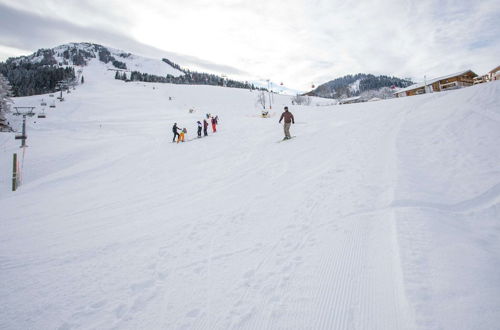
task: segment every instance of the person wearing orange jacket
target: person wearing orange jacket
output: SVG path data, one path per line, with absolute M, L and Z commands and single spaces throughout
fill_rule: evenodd
M 177 143 L 181 142 L 185 142 L 185 134 L 187 134 L 187 129 L 185 128 L 184 127 L 181 131 L 180 135 L 179 133 L 179 139 L 178 137 Z

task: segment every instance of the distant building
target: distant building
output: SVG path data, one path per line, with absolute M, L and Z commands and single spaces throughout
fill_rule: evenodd
M 487 75 L 490 81 L 499 80 L 500 80 L 500 66 L 497 66 L 496 68 L 490 71 Z
M 487 82 L 489 81 L 489 77 L 486 73 L 486 75 L 476 77 L 473 79 L 473 83 L 474 85 Z
M 361 100 L 360 96 L 355 96 L 357 97 L 352 97 L 340 100 L 339 103 L 340 104 L 349 104 L 363 102 L 363 100 Z
M 418 83 L 397 91 L 394 94 L 398 97 L 410 96 L 433 92 L 443 91 L 465 87 L 472 86 L 474 82 L 473 78 L 477 77 L 477 74 L 470 70 L 460 72 L 428 80 L 424 83 Z

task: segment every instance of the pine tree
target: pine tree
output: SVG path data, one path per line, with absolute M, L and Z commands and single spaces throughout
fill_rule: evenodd
M 81 80 L 81 84 L 84 84 L 84 78 L 82 74 Z
M 11 99 L 10 101 L 9 96 L 11 96 L 11 87 L 9 82 L 1 73 L 0 75 L 0 129 L 5 129 L 5 128 L 9 130 L 11 129 L 8 124 L 6 120 L 6 115 L 10 110 L 10 105 Z

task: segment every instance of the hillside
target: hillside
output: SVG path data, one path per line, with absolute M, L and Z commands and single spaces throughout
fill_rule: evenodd
M 395 77 L 391 77 L 382 75 L 377 76 L 370 74 L 365 74 L 359 73 L 354 75 L 349 75 L 332 80 L 319 86 L 307 94 L 308 95 L 331 98 L 345 98 L 354 96 L 358 96 L 369 91 L 377 91 L 385 87 L 388 89 L 391 87 L 399 87 L 401 88 L 410 86 L 413 82 L 407 79 L 403 79 Z M 391 89 L 386 94 L 391 95 Z M 377 95 L 383 97 L 383 95 Z
M 23 184 L 17 192 L 9 192 L 13 152 L 22 153 L 12 134 L 0 134 L 0 264 L 0 329 L 463 329 L 494 329 L 500 322 L 500 227 L 500 182 L 498 142 L 500 138 L 500 83 L 489 83 L 460 90 L 368 103 L 338 106 L 291 106 L 290 96 L 275 95 L 275 110 L 288 104 L 296 119 L 291 132 L 297 138 L 281 143 L 282 131 L 276 112 L 271 119 L 260 118 L 255 92 L 242 89 L 117 81 L 103 63 L 95 62 L 83 69 L 86 81 L 48 112 L 46 120 L 30 119 L 23 168 Z M 218 132 L 200 140 L 194 138 L 196 123 L 207 113 L 220 115 Z M 171 143 L 173 122 L 187 128 L 189 143 Z M 15 98 L 16 105 L 36 105 L 47 95 Z
M 255 86 L 250 82 L 242 82 L 230 79 L 222 75 L 192 71 L 186 68 L 182 68 L 177 64 L 168 59 L 155 59 L 139 56 L 109 47 L 91 43 L 70 43 L 47 49 L 41 49 L 31 55 L 8 59 L 5 63 L 0 63 L 0 72 L 10 81 L 14 96 L 27 96 L 53 92 L 57 90 L 59 81 L 68 81 L 80 83 L 81 77 L 77 72 L 91 63 L 98 61 L 105 64 L 106 69 L 119 72 L 115 79 L 131 81 L 158 82 L 179 84 L 202 85 L 212 85 L 251 89 L 262 88 Z

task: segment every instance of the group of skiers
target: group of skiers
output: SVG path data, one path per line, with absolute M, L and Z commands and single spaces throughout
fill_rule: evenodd
M 204 136 L 208 136 L 208 128 L 209 124 L 208 121 L 210 121 L 212 125 L 212 131 L 214 134 L 217 130 L 218 120 L 218 116 L 211 116 L 208 112 L 206 115 L 206 119 L 203 120 L 203 124 L 201 121 L 197 121 L 197 130 L 198 138 L 202 138 L 202 128 Z M 292 113 L 289 110 L 287 106 L 285 106 L 284 111 L 281 116 L 279 122 L 280 123 L 284 120 L 284 134 L 285 136 L 283 140 L 291 139 L 292 137 L 290 134 L 290 128 L 291 124 L 295 124 L 294 117 Z M 185 142 L 185 136 L 187 133 L 186 127 L 181 129 L 177 126 L 177 123 L 174 123 L 173 130 L 174 137 L 172 142 Z
M 206 114 L 207 118 L 203 120 L 203 124 L 201 121 L 197 121 L 197 137 L 200 138 L 202 137 L 202 129 L 204 136 L 208 136 L 208 128 L 209 124 L 208 121 L 210 121 L 212 126 L 212 131 L 214 134 L 217 130 L 217 127 L 219 119 L 218 116 L 211 116 L 210 114 Z M 175 122 L 172 129 L 174 136 L 172 142 L 185 142 L 185 136 L 187 133 L 187 128 L 179 128 Z

